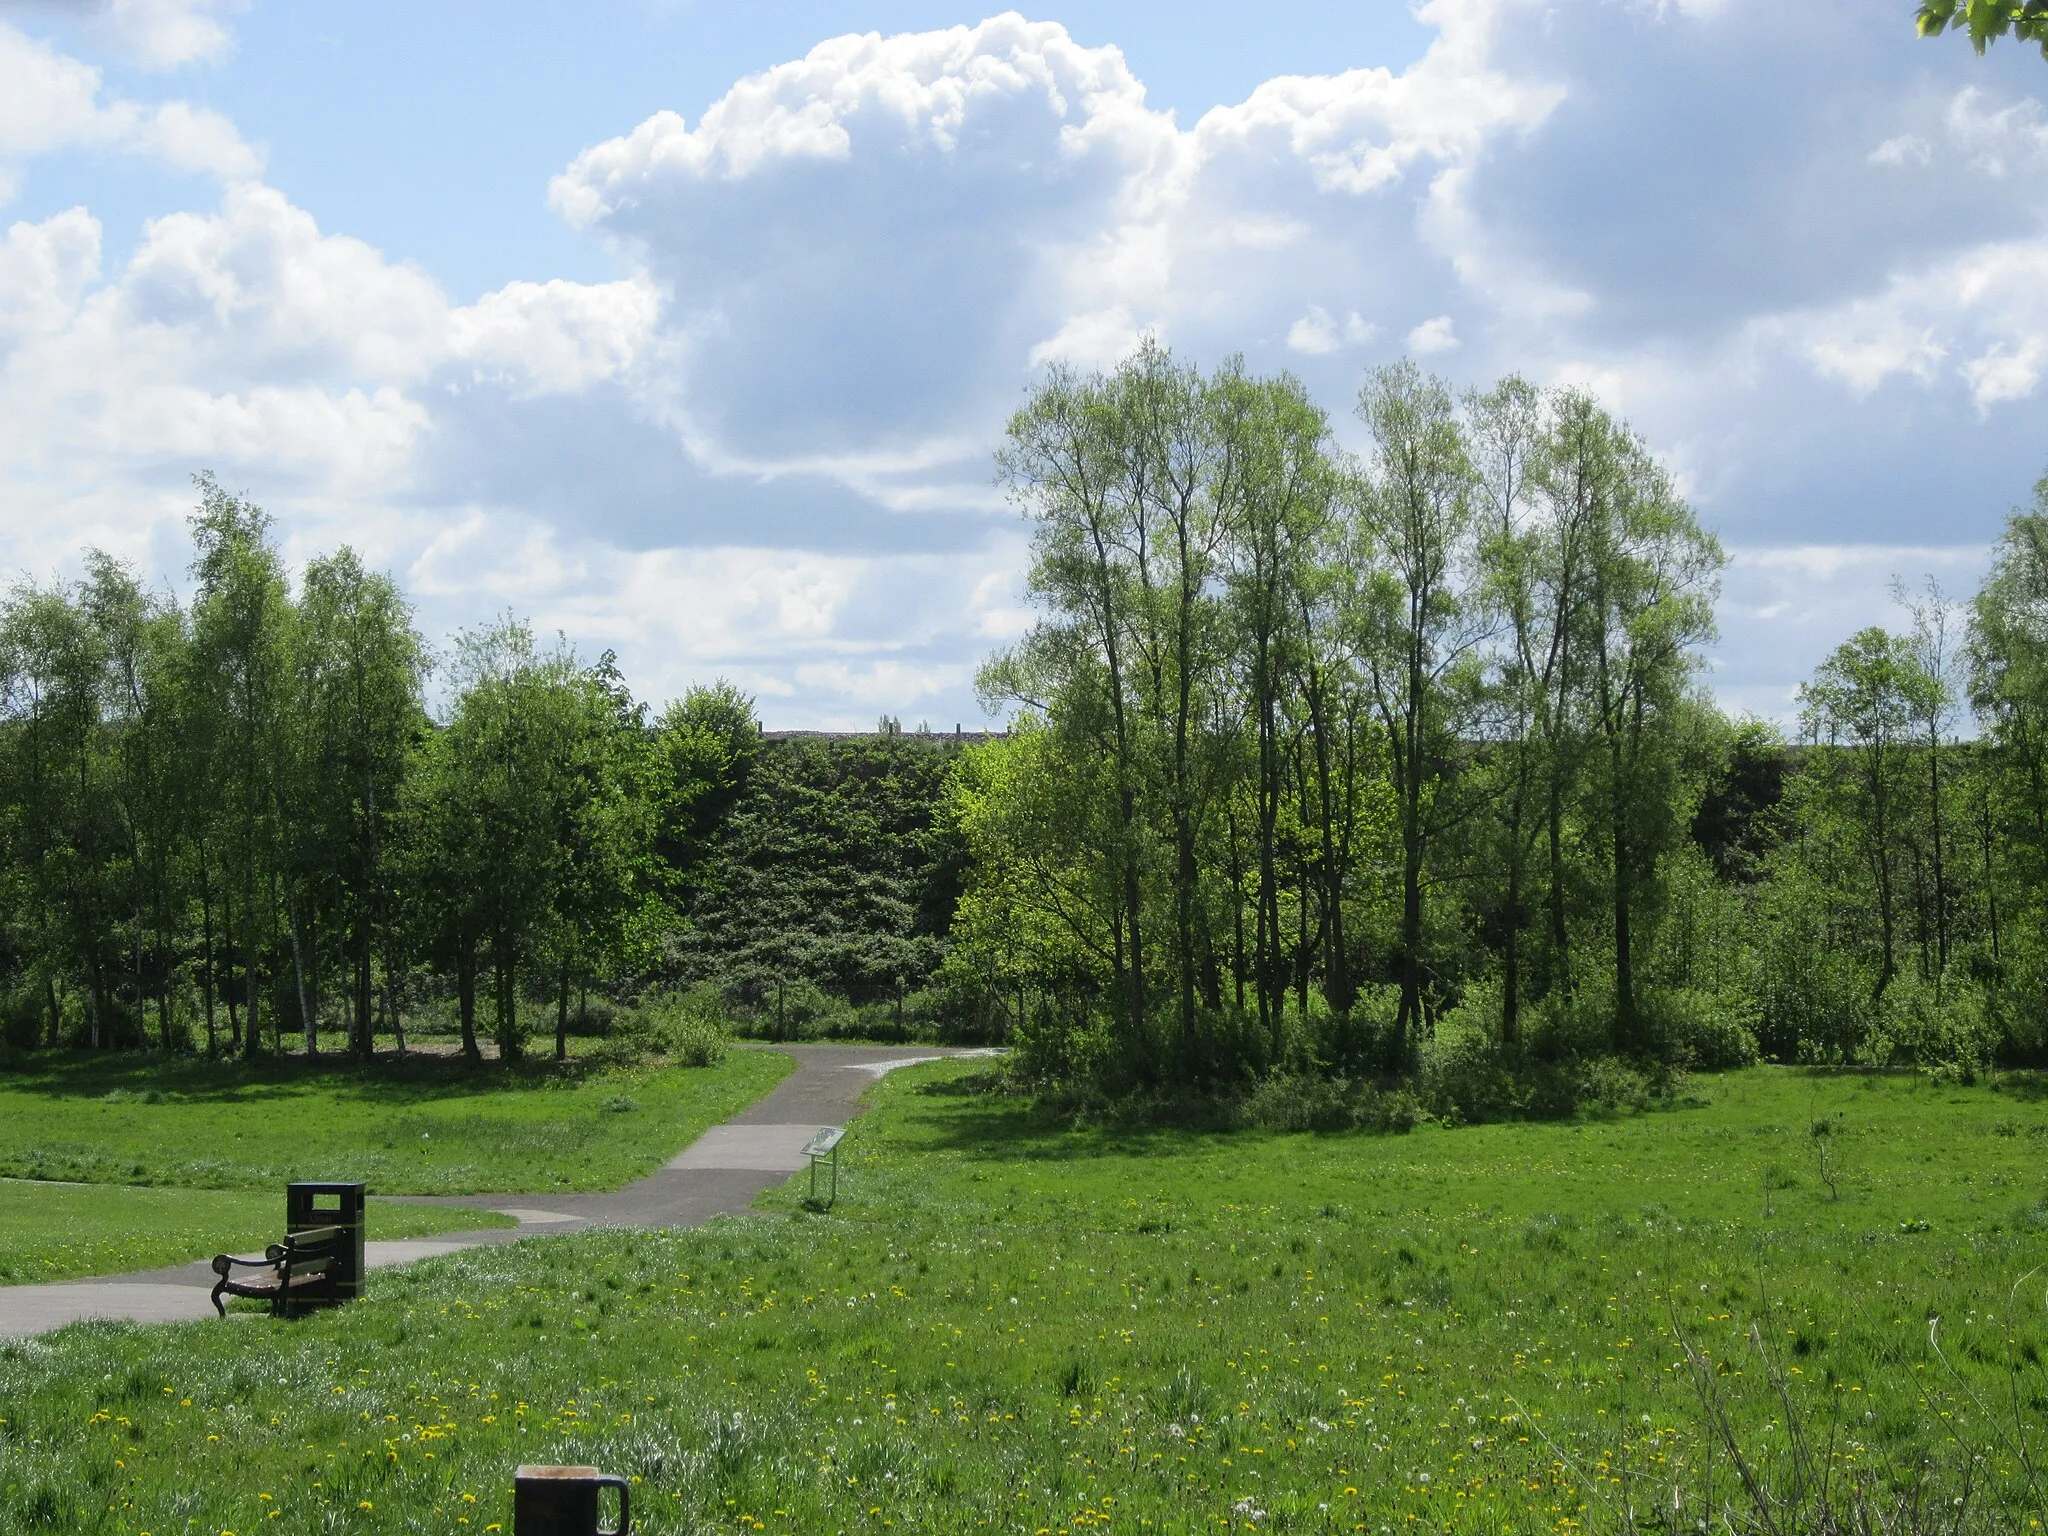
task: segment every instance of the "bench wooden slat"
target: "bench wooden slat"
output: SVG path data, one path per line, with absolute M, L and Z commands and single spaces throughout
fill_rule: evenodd
M 270 1244 L 261 1260 L 224 1254 L 216 1255 L 211 1266 L 219 1278 L 211 1297 L 219 1315 L 225 1317 L 224 1295 L 270 1300 L 273 1315 L 283 1315 L 293 1295 L 324 1287 L 329 1301 L 336 1300 L 335 1275 L 343 1241 L 352 1235 L 347 1228 L 325 1227 L 288 1235 L 283 1244 Z M 252 1270 L 256 1273 L 238 1276 L 236 1269 Z

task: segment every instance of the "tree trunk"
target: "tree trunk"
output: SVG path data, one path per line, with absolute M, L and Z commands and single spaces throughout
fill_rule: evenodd
M 517 1061 L 522 1053 L 518 1033 L 516 987 L 516 957 L 509 944 L 495 942 L 493 948 L 499 1053 L 502 1061 Z
M 1936 991 L 1939 1002 L 1949 958 L 1948 903 L 1944 840 L 1944 817 L 1940 758 L 1941 746 L 1938 729 L 1930 729 L 1929 740 L 1931 848 L 1934 891 L 1934 923 L 1936 946 Z
M 308 989 L 297 881 L 287 881 L 287 915 L 290 929 L 295 987 L 301 1012 L 302 1030 L 309 1062 L 318 1059 L 317 1018 L 312 1006 Z
M 215 1005 L 216 986 L 214 929 L 210 881 L 205 874 L 203 849 L 201 887 L 203 927 L 202 972 L 202 991 L 209 1060 L 217 1054 L 217 1039 Z
M 245 1059 L 253 1059 L 261 1053 L 261 985 L 257 975 L 257 927 L 255 915 L 253 872 L 245 872 L 243 916 L 246 930 L 242 947 L 242 972 L 245 1016 L 242 1045 Z
M 1615 965 L 1615 1035 L 1617 1048 L 1625 1052 L 1639 1045 L 1633 967 L 1631 890 L 1633 874 L 1622 812 L 1618 800 L 1613 812 L 1613 910 Z
M 560 970 L 556 1027 L 555 1058 L 558 1062 L 567 1060 L 567 1046 L 570 985 L 569 965 L 565 959 Z
M 238 1054 L 242 1051 L 243 1018 L 247 1008 L 241 1006 L 245 999 L 238 995 L 238 990 L 246 990 L 246 966 L 242 967 L 242 988 L 238 989 L 236 982 L 236 947 L 232 905 L 230 901 L 223 910 L 223 949 L 227 957 L 227 985 L 223 993 L 229 1015 L 230 1054 Z
M 1343 922 L 1343 866 L 1336 847 L 1336 800 L 1328 735 L 1330 727 L 1320 702 L 1320 686 L 1311 705 L 1310 727 L 1314 737 L 1314 758 L 1316 767 L 1323 916 L 1327 948 L 1324 965 L 1327 1000 L 1334 1011 L 1347 1018 L 1355 1001 L 1355 991 L 1349 969 Z
M 1546 825 L 1549 878 L 1547 901 L 1550 922 L 1551 964 L 1550 984 L 1571 993 L 1572 985 L 1566 905 L 1566 886 L 1563 844 L 1563 791 L 1561 767 L 1553 761 L 1549 775 Z
M 2001 961 L 2000 917 L 1998 905 L 1992 822 L 1987 788 L 1981 803 L 1981 830 L 1987 911 L 1992 957 L 1994 963 Z
M 1881 745 L 1874 745 L 1865 749 L 1871 756 L 1870 780 L 1873 805 L 1873 872 L 1878 889 L 1882 947 L 1880 975 L 1871 999 L 1873 1006 L 1879 1001 L 1897 973 L 1895 957 L 1896 914 L 1890 855 L 1889 785 Z
M 261 982 L 255 971 L 252 955 L 245 959 L 244 972 L 246 1015 L 244 1038 L 244 1058 L 253 1059 L 262 1053 L 261 1024 Z
M 357 1053 L 366 1061 L 374 1056 L 374 1037 L 372 963 L 369 938 L 365 931 L 352 967 L 352 1010 Z
M 1506 929 L 1503 942 L 1502 1005 L 1502 1042 L 1512 1046 L 1519 1039 L 1519 1019 L 1521 964 L 1520 956 L 1522 883 L 1521 860 L 1511 853 L 1506 902 Z M 1512 838 L 1519 840 L 1519 828 L 1510 833 Z
M 1405 691 L 1397 750 L 1399 754 L 1403 860 L 1401 991 L 1397 1012 L 1395 1039 L 1396 1060 L 1406 1063 L 1411 1038 L 1420 1030 L 1422 895 L 1425 849 L 1422 800 L 1423 741 L 1427 695 L 1418 613 L 1426 606 L 1411 596 L 1408 653 L 1405 659 Z
M 395 976 L 397 969 L 388 954 L 385 963 L 382 988 L 385 1001 L 385 1009 L 393 1036 L 396 1050 L 400 1058 L 406 1054 L 406 1045 L 402 1017 L 398 1005 Z
M 476 1033 L 476 1002 L 477 958 L 475 940 L 465 937 L 459 944 L 457 966 L 459 1020 L 464 1054 L 471 1063 L 480 1062 L 481 1055 Z
M 1245 948 L 1242 847 L 1234 815 L 1227 818 L 1226 831 L 1232 899 L 1232 965 L 1235 1009 L 1241 1016 L 1245 1008 L 1246 953 Z

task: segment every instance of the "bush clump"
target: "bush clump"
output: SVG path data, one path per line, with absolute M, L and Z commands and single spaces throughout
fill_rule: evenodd
M 611 1056 L 627 1059 L 663 1058 L 673 1065 L 707 1068 L 723 1061 L 728 1047 L 728 1031 L 718 994 L 714 988 L 700 987 L 683 992 L 665 992 L 644 999 L 636 1007 L 621 1009 L 614 1015 L 608 1045 Z

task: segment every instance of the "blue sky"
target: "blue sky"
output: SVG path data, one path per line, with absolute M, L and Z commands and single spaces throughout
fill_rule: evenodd
M 1149 329 L 1194 359 L 1296 370 L 1351 436 L 1346 409 L 1365 368 L 1408 352 L 1463 386 L 1516 369 L 1541 382 L 1589 384 L 1642 430 L 1731 549 L 1712 681 L 1728 705 L 1782 715 L 1801 676 L 1857 624 L 1893 621 L 1892 578 L 1971 590 L 2004 515 L 2048 463 L 2048 64 L 2032 53 L 1915 40 L 1907 1 L 1433 0 L 1427 4 L 1063 4 L 1004 14 L 935 2 L 537 5 L 0 1 L 0 566 L 47 577 L 95 543 L 178 580 L 189 473 L 208 467 L 273 510 L 296 558 L 347 540 L 401 577 L 432 637 L 509 610 L 620 657 L 654 700 L 720 674 L 747 685 L 775 725 L 974 721 L 973 666 L 1020 628 L 1024 531 L 991 488 L 989 458 L 1006 412 L 1048 359 L 1104 364 Z

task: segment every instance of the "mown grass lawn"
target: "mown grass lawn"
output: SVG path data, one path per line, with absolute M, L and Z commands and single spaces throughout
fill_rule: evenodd
M 286 1059 L 243 1064 L 73 1054 L 34 1058 L 27 1069 L 0 1075 L 0 1176 L 110 1184 L 277 1190 L 292 1179 L 362 1180 L 377 1194 L 434 1194 L 611 1189 L 647 1173 L 703 1132 L 766 1093 L 794 1065 L 786 1055 L 733 1050 L 714 1068 L 553 1066 L 474 1066 L 424 1055 L 363 1068 Z
M 74 1185 L 0 1179 L 0 1286 L 49 1282 L 172 1265 L 222 1252 L 257 1253 L 283 1233 L 283 1193 Z M 418 1237 L 459 1230 L 513 1225 L 512 1219 L 487 1211 L 399 1203 L 371 1198 L 367 1213 L 367 1232 L 372 1239 Z
M 1544 1531 L 1812 1529 L 1813 1488 L 1763 1522 L 1743 1475 L 1789 1499 L 1798 1454 L 1838 1503 L 1854 1488 L 1911 1530 L 2024 1531 L 2048 1516 L 2034 1478 L 2048 1400 L 2041 1217 L 2048 1110 L 2033 1080 L 1970 1088 L 1760 1071 L 1699 1082 L 1695 1106 L 1570 1124 L 1421 1130 L 1407 1137 L 1212 1136 L 1065 1130 L 959 1087 L 971 1064 L 898 1073 L 849 1139 L 841 1205 L 824 1218 L 799 1211 L 801 1177 L 772 1199 L 784 1209 L 691 1232 L 594 1234 L 467 1252 L 382 1278 L 369 1303 L 303 1323 L 148 1328 L 87 1325 L 0 1351 L 0 1524 L 115 1532 L 508 1531 L 510 1473 L 518 1462 L 594 1462 L 635 1478 L 640 1530 L 781 1532 Z

